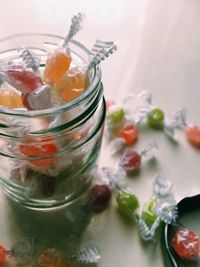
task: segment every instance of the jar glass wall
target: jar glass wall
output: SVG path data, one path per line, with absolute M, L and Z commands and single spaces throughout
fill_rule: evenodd
M 101 82 L 101 73 L 99 65 L 90 70 L 88 81 L 88 88 L 78 97 L 64 104 L 48 109 L 33 111 L 29 111 L 22 109 L 8 109 L 0 106 L 0 167 L 1 171 L 0 176 L 0 182 L 4 192 L 10 197 L 20 203 L 31 208 L 49 208 L 61 205 L 72 201 L 81 195 L 87 189 L 95 175 L 97 161 L 100 149 L 104 122 L 105 118 L 105 102 L 103 98 L 103 86 Z M 17 34 L 0 40 L 0 63 L 6 60 L 16 61 L 19 58 L 17 50 L 21 45 L 25 46 L 41 58 L 40 69 L 44 68 L 47 55 L 50 50 L 56 48 L 58 44 L 62 41 L 62 37 L 46 34 Z M 88 63 L 90 57 L 90 53 L 81 43 L 72 40 L 69 45 L 73 61 L 76 65 L 80 66 Z M 41 156 L 36 156 L 33 152 L 38 149 L 43 151 Z

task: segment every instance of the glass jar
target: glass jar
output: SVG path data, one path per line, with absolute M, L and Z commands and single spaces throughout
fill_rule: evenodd
M 67 103 L 48 109 L 33 111 L 29 111 L 21 109 L 7 109 L 0 106 L 0 183 L 4 192 L 12 199 L 27 207 L 32 208 L 40 209 L 56 207 L 73 201 L 86 191 L 94 177 L 96 172 L 97 159 L 100 151 L 105 113 L 105 102 L 103 98 L 103 86 L 101 80 L 101 71 L 99 66 L 95 66 L 89 73 L 89 85 L 82 95 L 75 99 Z M 20 60 L 17 50 L 22 44 L 41 58 L 40 68 L 44 68 L 47 55 L 50 49 L 55 49 L 63 39 L 62 37 L 48 34 L 33 34 L 18 34 L 7 37 L 0 40 L 0 63 L 6 60 Z M 88 64 L 90 54 L 89 50 L 80 43 L 72 39 L 69 45 L 72 57 L 76 65 Z M 42 156 L 33 153 L 38 149 L 43 151 Z

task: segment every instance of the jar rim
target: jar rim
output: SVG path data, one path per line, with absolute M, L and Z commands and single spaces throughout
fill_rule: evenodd
M 101 78 L 101 69 L 99 64 L 93 67 L 93 73 L 94 71 L 93 79 L 91 83 L 85 92 L 81 95 L 73 100 L 61 105 L 41 110 L 35 110 L 31 111 L 27 110 L 23 110 L 7 109 L 8 108 L 1 109 L 0 107 L 0 114 L 9 115 L 19 116 L 23 117 L 32 118 L 40 116 L 47 116 L 57 113 L 69 110 L 69 109 L 73 108 L 78 105 L 86 99 L 93 93 Z M 22 37 L 33 36 L 40 36 L 53 37 L 59 39 L 61 41 L 65 39 L 62 36 L 54 34 L 48 33 L 38 33 L 26 32 L 24 33 L 18 33 L 9 35 L 2 38 L 0 38 L 0 43 L 5 42 L 9 40 Z M 69 42 L 79 47 L 80 48 L 89 55 L 91 54 L 90 50 L 83 45 L 83 44 L 73 39 Z

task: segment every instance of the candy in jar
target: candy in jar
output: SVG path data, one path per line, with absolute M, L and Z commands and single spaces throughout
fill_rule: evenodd
M 0 91 L 0 105 L 12 109 L 18 108 L 22 108 L 23 106 L 21 95 L 21 94 L 7 83 L 5 83 L 1 86 Z
M 66 73 L 69 68 L 72 59 L 70 50 L 68 46 L 69 42 L 76 33 L 81 29 L 81 25 L 83 21 L 83 15 L 79 12 L 78 15 L 74 16 L 72 19 L 70 30 L 68 34 L 65 38 L 63 43 L 56 50 L 49 54 L 45 65 L 44 76 L 46 81 L 50 83 L 55 84 L 58 80 L 62 78 L 62 76 Z

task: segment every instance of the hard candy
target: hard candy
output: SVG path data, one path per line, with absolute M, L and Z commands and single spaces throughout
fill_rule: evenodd
M 172 239 L 172 246 L 176 253 L 181 259 L 186 260 L 194 260 L 198 257 L 200 250 L 200 243 L 198 235 L 194 232 L 193 231 L 186 228 L 178 228 L 173 238 Z

